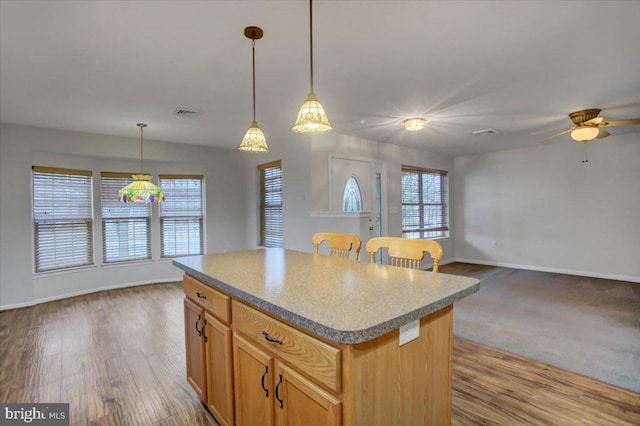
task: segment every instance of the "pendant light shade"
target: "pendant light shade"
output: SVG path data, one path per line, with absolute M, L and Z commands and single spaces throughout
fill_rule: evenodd
M 332 127 L 322 106 L 315 95 L 313 85 L 313 51 L 312 0 L 309 0 L 310 31 L 310 91 L 305 102 L 300 109 L 297 120 L 291 131 L 299 133 L 313 133 L 317 134 L 324 133 L 331 131 Z
M 261 130 L 256 121 L 252 121 L 250 128 L 247 131 L 238 149 L 244 152 L 256 152 L 260 153 L 269 151 L 263 131 Z
M 253 81 L 253 120 L 242 141 L 238 149 L 244 152 L 264 153 L 269 151 L 269 149 L 263 132 L 258 125 L 255 118 L 255 40 L 263 37 L 263 30 L 257 27 L 246 27 L 244 33 L 246 37 L 252 40 L 252 59 Z
M 123 188 L 119 190 L 119 200 L 125 203 L 132 202 L 140 202 L 147 203 L 160 202 L 164 201 L 164 192 L 162 189 L 151 182 L 152 176 L 143 172 L 143 128 L 148 126 L 143 123 L 137 123 L 137 126 L 140 127 L 141 147 L 141 173 L 132 175 L 134 181 Z
M 300 109 L 296 123 L 292 130 L 298 133 L 325 133 L 331 131 L 332 127 L 321 104 L 318 100 L 314 92 L 310 92 L 305 102 Z

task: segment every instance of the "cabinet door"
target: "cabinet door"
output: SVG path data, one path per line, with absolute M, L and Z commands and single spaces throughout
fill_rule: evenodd
M 204 310 L 196 304 L 185 298 L 184 301 L 185 323 L 186 356 L 187 370 L 187 380 L 203 401 L 206 401 L 206 381 L 205 358 L 205 347 L 204 342 L 201 336 L 201 329 L 204 324 Z
M 275 413 L 277 426 L 295 426 L 299 425 L 312 426 L 339 426 L 341 422 L 341 402 L 336 398 L 291 369 L 279 362 L 274 379 L 276 383 L 275 394 Z
M 269 355 L 238 335 L 234 333 L 233 340 L 234 383 L 236 426 L 255 426 L 262 425 L 273 426 L 273 358 Z
M 205 327 L 203 337 L 206 349 L 207 395 L 207 406 L 222 426 L 234 426 L 233 393 L 232 347 L 231 329 L 205 311 Z

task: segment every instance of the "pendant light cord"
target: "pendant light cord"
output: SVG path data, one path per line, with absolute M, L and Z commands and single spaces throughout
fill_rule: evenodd
M 143 126 L 140 126 L 141 132 L 141 173 L 144 173 L 143 160 Z
M 311 91 L 312 93 L 314 89 L 313 86 L 313 38 L 312 21 L 313 23 L 312 14 L 312 0 L 309 0 L 310 16 L 310 85 Z
M 256 112 L 255 114 L 256 107 L 256 99 L 255 95 L 256 91 L 255 86 L 255 39 L 252 39 L 252 51 L 253 81 L 253 119 L 254 123 L 255 121 Z

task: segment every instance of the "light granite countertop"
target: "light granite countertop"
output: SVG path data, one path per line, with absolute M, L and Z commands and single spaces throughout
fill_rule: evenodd
M 197 256 L 181 257 L 173 260 L 173 264 L 187 273 L 221 290 L 315 334 L 337 343 L 355 344 L 371 340 L 436 311 L 478 291 L 480 282 L 472 278 L 361 262 L 276 248 Z

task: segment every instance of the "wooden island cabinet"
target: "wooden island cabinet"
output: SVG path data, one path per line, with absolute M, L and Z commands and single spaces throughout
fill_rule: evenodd
M 174 259 L 174 264 L 185 270 L 185 328 L 187 355 L 187 379 L 220 424 L 293 426 L 302 425 L 444 425 L 451 423 L 451 370 L 453 302 L 478 290 L 478 280 L 461 277 L 369 264 L 279 249 L 251 251 Z

